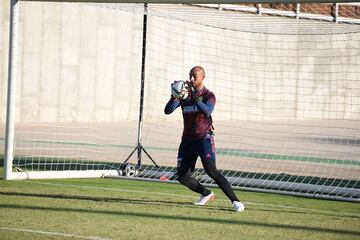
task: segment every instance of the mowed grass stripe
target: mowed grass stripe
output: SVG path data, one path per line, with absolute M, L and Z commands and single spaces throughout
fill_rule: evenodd
M 91 236 L 81 236 L 73 234 L 56 232 L 43 231 L 39 230 L 28 229 L 9 227 L 0 227 L 0 232 L 1 230 L 6 231 L 24 232 L 28 233 L 44 235 L 49 236 L 59 236 L 69 238 L 85 239 L 92 240 L 109 240 L 111 239 Z
M 56 232 L 81 236 L 101 236 L 101 238 L 122 239 L 190 240 L 195 239 L 205 240 L 214 239 L 230 240 L 237 239 L 266 239 L 270 240 L 305 239 L 329 240 L 334 239 L 358 239 L 360 235 L 359 213 L 360 209 L 359 205 L 352 203 L 303 198 L 271 194 L 235 191 L 247 207 L 243 213 L 237 213 L 232 211 L 230 202 L 226 198 L 219 188 L 212 189 L 217 196 L 216 200 L 204 206 L 196 206 L 191 203 L 199 196 L 178 184 L 157 183 L 129 180 L 101 179 L 53 179 L 55 180 L 0 181 L 0 214 L 8 218 L 0 218 L 0 226 L 28 229 L 34 229 L 47 232 Z M 6 231 L 7 239 L 49 239 L 50 236 L 34 235 L 18 235 L 22 233 Z M 340 212 L 355 213 L 352 215 L 346 215 Z M 51 239 L 65 239 L 60 236 Z
M 42 185 L 47 185 L 63 187 L 92 189 L 99 190 L 103 190 L 117 192 L 126 192 L 143 194 L 150 195 L 169 196 L 167 197 L 184 198 L 194 200 L 196 196 L 192 195 L 188 195 L 172 193 L 148 191 L 142 191 L 123 188 L 117 188 L 101 187 L 82 185 L 62 184 L 58 183 L 54 183 L 41 181 L 42 182 L 32 180 L 31 183 Z M 273 204 L 257 202 L 246 202 L 247 205 L 256 205 L 268 207 L 276 208 L 295 209 L 303 211 L 310 211 L 328 213 L 333 213 L 342 214 L 346 215 L 353 216 L 360 218 L 360 212 L 357 213 L 345 212 L 338 210 L 331 211 L 331 210 L 326 211 L 317 209 L 309 208 L 304 208 L 287 205 L 277 204 Z M 217 201 L 226 202 L 227 204 L 229 200 L 220 198 L 220 200 L 217 196 Z M 122 181 L 124 180 L 119 180 Z M 135 181 L 137 180 L 132 180 Z

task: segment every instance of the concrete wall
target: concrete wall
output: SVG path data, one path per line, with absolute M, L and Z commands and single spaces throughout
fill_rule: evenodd
M 163 115 L 163 108 L 170 95 L 169 86 L 173 80 L 187 79 L 189 69 L 195 65 L 203 65 L 207 71 L 206 85 L 215 92 L 218 100 L 214 117 L 219 120 L 334 119 L 348 119 L 359 120 L 360 116 L 360 34 L 308 35 L 287 35 L 241 32 L 214 28 L 189 22 L 153 16 L 149 16 L 146 71 L 145 120 L 156 120 L 181 119 L 179 112 L 170 118 Z M 142 14 L 84 4 L 70 4 L 21 2 L 21 11 L 19 43 L 16 121 L 21 122 L 62 122 L 66 121 L 87 122 L 108 122 L 138 119 L 141 66 Z M 8 1 L 0 1 L 0 67 L 0 121 L 5 122 L 8 37 Z
M 16 102 L 17 102 L 16 120 L 22 122 L 84 121 L 112 121 L 138 118 L 138 103 L 141 56 L 142 16 L 122 11 L 105 8 L 100 8 L 87 4 L 66 4 L 21 2 L 20 15 L 19 47 L 17 73 L 18 73 Z M 7 75 L 6 61 L 7 49 L 7 38 L 2 46 L 1 90 L 1 120 L 4 121 L 5 91 Z M 7 36 L 5 27 L 8 23 L 6 14 L 2 15 L 4 32 L 3 36 Z M 119 108 L 120 103 L 125 106 Z M 132 112 L 128 109 L 137 109 Z M 4 9 L 9 7 L 4 5 Z
M 9 10 L 8 1 L 0 1 L 0 122 L 4 122 L 5 117 L 6 95 L 6 90 L 7 68 L 8 36 L 8 24 L 9 14 L 8 16 Z

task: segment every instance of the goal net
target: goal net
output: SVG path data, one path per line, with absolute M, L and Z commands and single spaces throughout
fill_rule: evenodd
M 138 178 L 155 181 L 176 181 L 176 158 L 183 127 L 181 109 L 170 115 L 164 115 L 164 107 L 170 96 L 170 84 L 175 80 L 186 80 L 191 66 L 202 65 L 206 72 L 205 86 L 215 93 L 217 101 L 213 115 L 218 169 L 225 175 L 234 188 L 356 201 L 360 199 L 360 6 L 351 4 L 272 4 L 220 5 L 146 4 L 122 4 L 31 2 L 19 2 L 19 22 L 17 28 L 17 52 L 15 93 L 13 157 L 10 178 L 92 177 L 109 176 Z M 3 70 L 1 81 L 1 121 L 5 123 L 7 78 Z M 193 175 L 203 183 L 215 187 L 214 182 L 204 172 L 199 160 Z M 0 129 L 1 152 L 5 147 L 5 124 Z M 8 49 L 1 49 L 3 55 Z

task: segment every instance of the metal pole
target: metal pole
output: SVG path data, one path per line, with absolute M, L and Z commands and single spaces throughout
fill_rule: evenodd
M 262 4 L 260 3 L 261 4 L 256 4 L 257 9 L 257 13 L 258 15 L 262 15 Z
M 144 152 L 154 164 L 157 168 L 160 168 L 150 155 L 145 149 L 142 145 L 142 137 L 143 119 L 144 97 L 145 78 L 146 60 L 146 47 L 147 39 L 146 41 L 147 31 L 147 14 L 148 12 L 147 3 L 144 3 L 143 25 L 143 29 L 142 50 L 142 58 L 141 77 L 140 98 L 139 120 L 138 127 L 138 134 L 137 145 L 124 162 L 123 164 L 127 163 L 127 162 L 136 150 L 137 150 L 137 156 L 138 160 L 136 168 L 140 169 L 142 162 L 141 158 L 142 158 L 141 154 L 143 150 Z
M 299 19 L 300 15 L 300 11 L 301 7 L 300 9 L 300 3 L 296 3 L 296 18 Z
M 141 80 L 140 101 L 139 119 L 138 130 L 138 135 L 137 150 L 137 154 L 138 160 L 137 167 L 141 167 L 141 161 L 142 143 L 141 145 L 142 137 L 143 117 L 144 96 L 145 75 L 146 53 L 146 45 L 147 25 L 147 3 L 144 3 L 143 27 L 142 51 L 142 59 L 141 76 Z
M 333 6 L 332 13 L 333 17 L 333 21 L 337 23 L 338 22 L 339 12 L 339 5 L 338 3 L 334 3 Z
M 9 46 L 8 69 L 8 75 L 7 98 L 6 121 L 5 140 L 5 144 L 4 175 L 4 179 L 7 180 L 11 179 L 12 169 L 13 155 L 14 133 L 15 112 L 16 80 L 17 51 L 17 35 L 18 29 L 19 11 L 19 7 L 18 0 L 11 0 L 10 5 L 10 15 L 9 38 Z

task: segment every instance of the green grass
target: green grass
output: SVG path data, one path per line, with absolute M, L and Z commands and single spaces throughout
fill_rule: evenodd
M 237 191 L 237 195 L 246 203 L 246 210 L 242 213 L 232 212 L 228 201 L 219 189 L 213 189 L 218 199 L 202 207 L 192 205 L 197 196 L 181 185 L 138 181 L 106 179 L 69 179 L 65 180 L 42 180 L 8 181 L 0 180 L 0 239 L 69 239 L 82 236 L 86 239 L 193 239 L 232 239 L 360 239 L 360 204 L 354 203 L 303 198 L 280 195 Z

